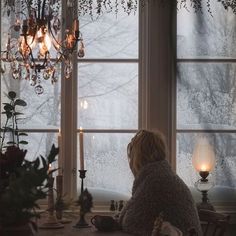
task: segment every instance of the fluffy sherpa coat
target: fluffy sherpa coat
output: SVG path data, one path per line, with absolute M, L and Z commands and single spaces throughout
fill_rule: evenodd
M 127 203 L 120 215 L 119 222 L 123 230 L 132 234 L 146 236 L 151 235 L 155 219 L 158 217 L 160 212 L 163 212 L 165 221 L 169 221 L 173 225 L 177 227 L 182 231 L 184 236 L 187 235 L 188 230 L 193 227 L 198 231 L 198 235 L 202 235 L 201 229 L 196 207 L 190 192 L 185 183 L 172 171 L 170 166 L 166 160 L 162 160 L 148 164 L 141 169 L 134 181 L 131 198 Z

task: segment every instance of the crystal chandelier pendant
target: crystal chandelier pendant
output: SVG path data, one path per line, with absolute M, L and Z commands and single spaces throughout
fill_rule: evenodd
M 66 30 L 65 37 L 64 39 L 60 39 L 60 35 L 64 35 L 60 32 L 62 27 L 60 18 L 61 0 L 34 0 L 30 1 L 24 0 L 16 0 L 13 8 L 7 0 L 5 6 L 10 11 L 6 12 L 11 19 L 15 16 L 14 24 L 10 26 L 6 48 L 2 51 L 0 57 L 1 65 L 0 69 L 3 74 L 8 67 L 5 67 L 3 63 L 10 63 L 10 73 L 13 79 L 18 80 L 23 79 L 29 81 L 30 85 L 34 87 L 35 92 L 39 95 L 44 92 L 43 86 L 47 81 L 51 81 L 51 84 L 55 84 L 58 80 L 57 68 L 59 64 L 64 63 L 64 78 L 71 78 L 73 68 L 71 60 L 73 52 L 78 49 L 78 57 L 84 57 L 85 53 L 82 35 L 79 28 L 79 23 L 78 19 L 74 19 L 73 24 Z M 71 1 L 71 5 L 67 8 L 75 9 L 74 1 Z M 18 35 L 16 39 L 11 35 Z M 27 9 L 27 11 L 22 11 L 22 9 Z M 74 11 L 72 15 L 77 15 Z
M 35 86 L 35 90 L 34 88 L 36 94 L 39 95 L 43 94 L 44 90 L 42 86 L 40 85 L 42 84 L 37 84 L 39 85 Z
M 73 66 L 71 60 L 67 60 L 65 63 L 65 69 L 64 70 L 65 78 L 68 79 L 71 77 L 73 69 Z

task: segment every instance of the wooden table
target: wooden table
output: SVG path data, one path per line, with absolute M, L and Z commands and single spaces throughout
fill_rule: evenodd
M 120 231 L 108 232 L 98 232 L 94 226 L 92 226 L 89 228 L 78 229 L 73 227 L 78 221 L 78 219 L 73 219 L 73 221 L 72 222 L 68 224 L 64 224 L 65 227 L 61 229 L 38 229 L 38 233 L 35 235 L 40 236 L 80 236 L 78 235 L 85 236 L 106 236 L 110 235 L 117 236 L 129 236 L 132 234 L 128 234 Z M 92 216 L 91 215 L 87 217 L 87 222 L 90 223 L 90 220 Z M 38 223 L 39 226 L 43 221 L 43 219 L 41 219 Z
M 61 229 L 39 229 L 39 231 L 37 234 L 37 236 L 77 236 L 79 235 L 84 236 L 106 236 L 110 235 L 117 236 L 126 236 L 131 235 L 121 232 L 117 231 L 113 232 L 100 232 L 93 228 L 94 227 L 83 229 L 77 229 L 72 227 L 72 225 L 65 225 L 65 228 Z

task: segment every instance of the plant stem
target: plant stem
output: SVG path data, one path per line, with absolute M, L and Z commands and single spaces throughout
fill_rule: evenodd
M 6 129 L 9 119 L 10 118 L 7 118 L 5 124 L 3 131 L 3 134 L 1 142 L 0 151 L 2 152 L 3 145 L 5 138 L 6 133 Z
M 15 119 L 15 110 L 14 99 L 12 99 L 11 105 L 13 106 L 12 119 L 12 141 L 14 145 L 15 141 L 15 133 L 14 135 L 15 127 L 15 121 L 14 123 Z

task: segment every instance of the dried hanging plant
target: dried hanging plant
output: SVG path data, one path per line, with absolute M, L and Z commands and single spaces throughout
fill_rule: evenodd
M 137 11 L 138 5 L 143 6 L 149 1 L 157 2 L 157 3 L 165 5 L 166 3 L 171 4 L 178 9 L 183 8 L 187 9 L 192 8 L 197 12 L 201 12 L 204 7 L 206 7 L 208 12 L 211 14 L 211 2 L 216 0 L 207 0 L 206 1 L 200 0 L 78 0 L 78 15 L 80 16 L 89 15 L 93 18 L 101 15 L 105 12 L 113 12 L 116 14 L 122 10 L 128 14 L 134 13 L 134 15 Z M 9 12 L 14 10 L 17 5 L 17 3 L 22 5 L 29 4 L 33 4 L 37 3 L 37 0 L 4 0 L 3 6 L 6 7 Z M 227 10 L 230 9 L 236 14 L 236 0 L 217 0 L 219 2 L 222 4 L 223 9 Z M 60 2 L 60 0 L 46 0 L 49 2 L 50 6 L 54 6 Z M 68 3 L 72 5 L 75 0 L 67 0 Z
M 89 14 L 92 18 L 95 16 L 99 16 L 103 14 L 105 12 L 113 12 L 116 14 L 120 11 L 122 10 L 129 15 L 130 13 L 134 13 L 137 11 L 138 1 L 139 0 L 79 0 L 78 3 L 78 15 L 81 16 Z
M 205 5 L 207 8 L 207 10 L 210 14 L 211 12 L 211 2 L 212 0 L 206 0 L 206 2 L 201 0 L 173 0 L 173 2 L 176 2 L 177 6 L 181 8 L 182 7 L 186 8 L 187 6 L 187 5 L 193 8 L 197 13 L 197 11 L 201 11 L 203 8 Z M 223 5 L 224 9 L 226 10 L 231 9 L 236 15 L 236 0 L 217 0 L 219 2 Z M 213 0 L 214 1 L 216 0 Z M 204 6 L 203 5 L 204 3 Z

